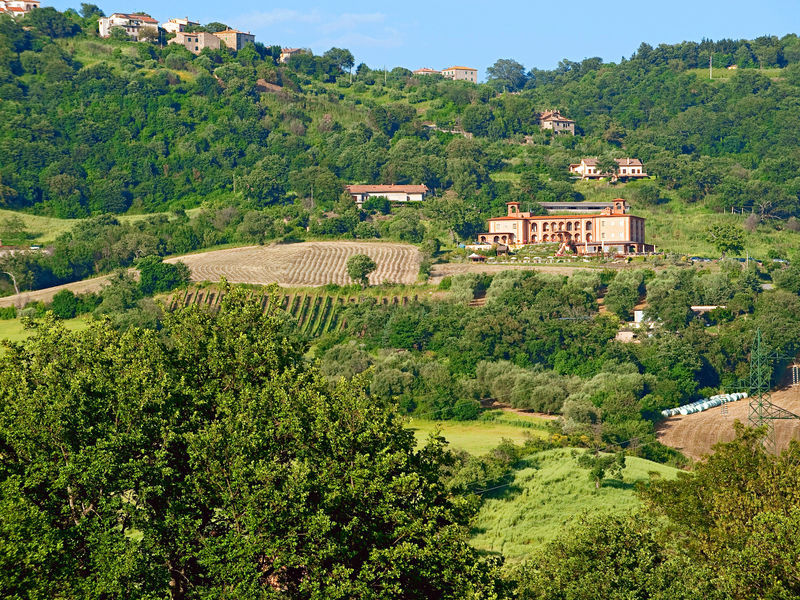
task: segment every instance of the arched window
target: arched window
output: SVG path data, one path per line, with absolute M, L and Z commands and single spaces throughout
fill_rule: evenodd
M 542 238 L 542 242 L 545 243 L 549 242 L 549 236 L 548 234 L 544 234 Z
M 587 233 L 586 236 L 586 241 L 589 243 L 591 243 L 592 239 L 592 235 L 589 233 Z
M 572 224 L 573 223 L 569 222 L 567 224 L 567 231 L 572 231 Z
M 498 243 L 500 241 L 498 236 L 494 236 L 493 242 L 496 243 Z
M 531 231 L 533 232 L 537 232 L 537 224 L 534 222 L 531 226 Z
M 563 231 L 564 229 L 564 222 L 560 222 L 558 225 L 558 229 L 559 231 Z
M 544 232 L 548 231 L 548 222 L 547 224 L 546 222 L 542 224 L 542 231 Z
M 556 231 L 557 227 L 557 226 L 556 222 L 552 222 L 551 225 L 551 231 Z
M 532 243 L 537 243 L 537 235 L 535 234 L 533 234 L 531 240 Z
M 574 230 L 576 231 L 580 230 L 580 222 L 578 221 L 577 220 L 574 224 Z
M 591 229 L 591 221 L 586 221 L 585 224 L 585 228 L 587 231 Z
M 579 242 L 581 241 L 581 237 L 580 233 L 576 233 L 574 237 L 575 242 Z
M 485 243 L 486 241 L 486 236 L 480 236 L 480 242 Z

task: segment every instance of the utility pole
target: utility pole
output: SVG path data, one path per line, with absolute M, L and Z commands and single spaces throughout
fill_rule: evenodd
M 778 358 L 785 358 L 777 355 L 771 355 L 762 347 L 762 338 L 760 329 L 757 329 L 751 351 L 748 388 L 750 403 L 748 420 L 751 426 L 756 427 L 767 426 L 767 432 L 764 442 L 765 448 L 772 453 L 776 453 L 777 449 L 773 421 L 778 420 L 798 420 L 799 416 L 772 403 L 770 393 L 772 370 L 772 360 Z

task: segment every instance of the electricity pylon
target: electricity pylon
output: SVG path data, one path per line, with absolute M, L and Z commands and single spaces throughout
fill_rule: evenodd
M 769 452 L 776 453 L 775 431 L 772 421 L 800 419 L 799 416 L 772 403 L 770 391 L 772 370 L 772 360 L 781 357 L 777 355 L 769 355 L 762 346 L 761 332 L 759 328 L 755 336 L 750 359 L 749 394 L 750 402 L 749 423 L 754 427 L 766 426 L 767 432 L 764 442 L 765 446 Z

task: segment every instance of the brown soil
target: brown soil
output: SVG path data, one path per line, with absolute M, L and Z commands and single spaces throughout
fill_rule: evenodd
M 749 398 L 726 404 L 728 411 L 727 416 L 722 414 L 722 407 L 716 407 L 706 411 L 689 415 L 672 417 L 661 423 L 657 429 L 657 438 L 663 443 L 680 451 L 693 459 L 700 459 L 712 453 L 712 448 L 716 443 L 730 441 L 734 438 L 734 422 L 738 420 L 747 425 L 749 412 Z M 791 439 L 800 439 L 800 420 L 773 421 L 777 449 L 781 450 L 787 447 Z M 774 404 L 800 416 L 800 388 L 785 388 L 772 393 L 771 400 Z
M 0 298 L 0 307 L 7 307 L 12 306 L 23 307 L 28 303 L 37 301 L 46 302 L 50 302 L 55 294 L 63 290 L 70 290 L 76 294 L 92 293 L 100 291 L 108 282 L 110 276 L 103 276 L 95 278 L 89 279 L 53 287 L 40 290 L 23 292 L 18 295 L 13 295 Z M 138 271 L 130 268 L 129 273 L 138 278 Z
M 377 263 L 377 269 L 368 277 L 372 285 L 387 282 L 413 284 L 417 279 L 421 258 L 420 252 L 413 246 L 404 244 L 336 241 L 338 242 L 307 242 L 287 245 L 255 246 L 220 250 L 172 258 L 164 262 L 182 261 L 190 267 L 193 281 L 219 281 L 222 276 L 232 283 L 268 284 L 273 282 L 285 287 L 302 286 L 317 286 L 333 283 L 343 285 L 352 283 L 346 272 L 346 262 L 349 257 L 356 254 L 367 254 Z

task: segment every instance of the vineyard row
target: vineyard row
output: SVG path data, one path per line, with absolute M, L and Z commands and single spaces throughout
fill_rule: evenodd
M 347 305 L 360 303 L 375 296 L 344 295 L 300 292 L 296 293 L 278 294 L 274 296 L 277 306 L 295 319 L 301 331 L 310 336 L 315 337 L 331 331 L 338 331 L 345 327 L 346 323 L 341 317 L 341 312 Z M 170 310 L 175 310 L 180 307 L 199 306 L 216 311 L 225 293 L 217 289 L 189 288 L 173 295 L 169 303 Z M 418 300 L 417 296 L 403 296 L 394 295 L 376 297 L 379 305 L 405 305 Z M 271 296 L 265 292 L 252 292 L 261 296 L 262 306 L 265 312 L 270 306 Z

